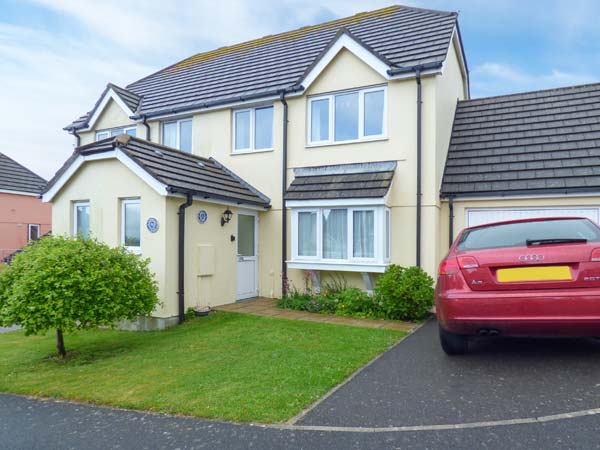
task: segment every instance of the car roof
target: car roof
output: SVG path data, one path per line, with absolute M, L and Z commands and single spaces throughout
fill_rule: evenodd
M 588 217 L 563 216 L 558 216 L 554 217 L 529 218 L 521 219 L 516 219 L 512 220 L 502 221 L 487 223 L 465 228 L 465 231 L 479 228 L 483 228 L 493 226 L 509 224 L 517 223 L 536 222 L 550 221 L 557 220 L 587 220 L 595 224 L 595 222 L 591 221 Z

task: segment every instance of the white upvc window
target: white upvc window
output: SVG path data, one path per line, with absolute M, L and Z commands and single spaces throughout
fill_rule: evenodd
M 96 133 L 96 141 L 97 141 L 122 134 L 127 134 L 131 136 L 136 136 L 137 128 L 134 126 L 130 127 L 124 127 L 98 131 Z
M 28 224 L 28 236 L 27 240 L 30 241 L 36 241 L 40 239 L 40 225 L 38 224 Z
M 90 203 L 86 201 L 78 201 L 73 203 L 73 236 L 81 236 L 83 239 L 88 238 L 90 231 Z
M 387 88 L 383 86 L 347 91 L 312 97 L 308 99 L 307 141 L 309 145 L 313 146 L 366 141 L 386 138 L 387 132 Z
M 390 211 L 383 205 L 369 206 L 337 206 L 297 208 L 292 209 L 292 261 L 297 262 L 312 262 L 338 264 L 360 264 L 364 265 L 377 264 L 382 265 L 390 260 L 390 220 Z
M 125 199 L 121 201 L 121 244 L 130 251 L 136 253 L 141 253 L 141 231 L 140 208 L 140 198 L 137 199 Z
M 166 146 L 174 148 L 190 153 L 192 152 L 192 118 L 185 118 L 187 119 L 173 120 L 175 121 L 162 122 L 161 127 L 161 143 Z
M 233 152 L 238 153 L 273 150 L 273 135 L 274 109 L 272 105 L 253 108 L 236 110 L 233 111 Z

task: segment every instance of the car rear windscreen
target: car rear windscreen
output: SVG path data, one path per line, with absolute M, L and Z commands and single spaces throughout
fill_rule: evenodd
M 565 240 L 584 240 L 590 242 L 600 242 L 600 228 L 588 219 L 556 219 L 550 220 L 499 224 L 480 227 L 465 231 L 460 240 L 457 249 L 461 251 L 476 250 L 490 248 L 496 248 L 526 246 L 528 241 Z

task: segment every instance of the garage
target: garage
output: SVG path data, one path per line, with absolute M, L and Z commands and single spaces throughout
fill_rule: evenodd
M 465 225 L 468 227 L 480 225 L 494 222 L 532 218 L 555 217 L 583 217 L 588 218 L 596 223 L 600 223 L 600 207 L 531 207 L 527 208 L 467 208 L 465 211 Z

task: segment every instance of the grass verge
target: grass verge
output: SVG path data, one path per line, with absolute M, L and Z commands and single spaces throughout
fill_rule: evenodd
M 88 331 L 65 335 L 68 356 L 66 360 L 55 359 L 55 334 L 50 332 L 45 336 L 26 336 L 20 331 L 0 334 L 0 391 L 21 394 L 68 399 L 122 407 L 237 421 L 278 422 L 292 417 L 406 334 L 400 331 L 364 328 L 262 317 L 232 313 L 218 312 L 162 332 L 129 332 L 109 330 Z

